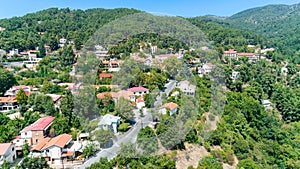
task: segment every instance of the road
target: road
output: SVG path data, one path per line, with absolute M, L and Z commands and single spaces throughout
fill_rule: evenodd
M 176 86 L 176 81 L 174 80 L 170 80 L 169 83 L 168 83 L 165 85 L 166 89 L 165 88 L 165 92 L 168 96 L 172 91 L 173 90 L 174 90 Z
M 169 83 L 168 82 L 165 86 L 165 91 L 163 92 L 162 91 L 158 94 L 160 95 L 156 97 L 156 101 L 154 103 L 154 107 L 160 107 L 162 104 L 162 97 L 163 93 L 166 93 L 166 95 L 168 95 L 175 89 L 176 85 L 176 81 L 174 80 L 170 80 Z
M 122 144 L 129 143 L 127 142 L 135 143 L 137 138 L 137 135 L 139 131 L 142 127 L 148 126 L 151 121 L 152 121 L 152 117 L 151 113 L 147 113 L 144 117 L 137 121 L 133 128 L 124 135 L 121 136 L 117 138 L 118 140 L 114 143 L 112 147 L 107 149 L 104 149 L 97 153 L 95 157 L 93 157 L 88 160 L 82 165 L 78 168 L 82 169 L 86 168 L 90 166 L 94 163 L 99 162 L 100 158 L 106 158 L 109 160 L 110 160 L 116 157 L 118 154 L 120 150 L 120 145 Z

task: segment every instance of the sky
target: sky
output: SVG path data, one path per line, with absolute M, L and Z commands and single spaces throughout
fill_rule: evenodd
M 293 4 L 300 3 L 300 0 L 0 0 L 1 4 L 0 11 L 0 18 L 9 18 L 15 16 L 22 16 L 28 13 L 34 12 L 52 7 L 64 8 L 68 7 L 72 9 L 106 8 L 116 8 L 120 7 L 133 8 L 148 12 L 155 13 L 188 17 L 208 15 L 229 16 L 249 8 L 257 7 L 266 5 L 271 4 L 285 4 L 289 5 Z

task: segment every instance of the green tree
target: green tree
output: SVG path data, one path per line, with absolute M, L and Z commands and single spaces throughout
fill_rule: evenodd
M 95 155 L 95 153 L 97 150 L 96 145 L 92 143 L 93 144 L 87 144 L 89 145 L 85 146 L 82 153 L 83 157 L 90 157 L 94 155 Z
M 95 163 L 94 163 L 89 167 L 86 169 L 112 169 L 113 167 L 113 165 L 105 158 L 100 158 L 99 162 Z
M 12 73 L 5 69 L 0 68 L 0 94 L 5 94 L 3 93 L 17 83 L 15 78 Z
M 245 160 L 240 160 L 238 164 L 237 169 L 260 169 L 263 167 L 261 167 L 255 163 L 252 159 L 243 159 Z
M 63 48 L 59 55 L 60 55 L 59 58 L 61 66 L 62 67 L 64 67 L 72 65 L 74 62 L 75 56 L 73 51 L 72 46 L 67 46 Z
M 16 97 L 16 101 L 17 99 L 18 104 L 22 105 L 26 105 L 27 103 L 28 97 L 23 89 L 20 89 L 17 94 Z
M 22 162 L 20 166 L 17 167 L 21 169 L 28 169 L 26 168 L 34 169 L 32 168 L 37 169 L 50 169 L 50 168 L 45 159 L 41 157 L 37 157 L 33 158 L 25 157 Z
M 43 40 L 41 40 L 38 48 L 39 52 L 39 57 L 43 58 L 44 57 L 46 56 L 46 50 L 44 44 L 45 46 L 45 44 Z
M 210 156 L 205 157 L 200 160 L 199 162 L 198 169 L 221 169 L 223 168 L 221 164 L 217 161 L 217 159 L 210 155 Z
M 96 141 L 98 141 L 100 145 L 100 147 L 107 147 L 106 145 L 110 144 L 108 143 L 111 142 L 113 137 L 114 137 L 114 133 L 112 131 L 108 130 L 99 129 L 101 130 L 96 130 L 93 135 L 94 135 Z
M 73 113 L 74 109 L 74 105 L 72 93 L 68 90 L 67 90 L 61 100 L 61 104 L 60 109 L 61 107 L 61 112 L 68 121 L 68 125 L 71 126 L 72 126 Z
M 138 134 L 137 139 L 137 144 L 139 148 L 143 151 L 143 154 L 147 155 L 156 153 L 158 149 L 158 141 L 154 132 L 151 128 L 147 126 L 147 127 L 141 129 Z
M 30 147 L 29 147 L 28 143 L 25 143 L 22 147 L 22 152 L 24 157 L 27 157 L 30 151 Z
M 128 100 L 123 97 L 122 97 L 117 101 L 116 106 L 116 108 L 117 114 L 123 118 L 124 119 L 130 119 L 134 115 L 132 106 L 129 100 Z
M 130 125 L 129 123 L 124 123 L 120 124 L 120 126 L 118 127 L 118 131 L 124 132 L 127 131 L 127 130 Z
M 11 168 L 11 164 L 7 161 L 5 159 L 2 165 L 1 164 L 1 169 L 10 169 Z
M 52 125 L 51 124 L 51 128 L 53 128 L 55 132 L 56 135 L 58 135 L 66 133 L 70 133 L 71 131 L 71 127 L 68 123 L 68 119 L 64 117 L 59 117 L 55 118 Z

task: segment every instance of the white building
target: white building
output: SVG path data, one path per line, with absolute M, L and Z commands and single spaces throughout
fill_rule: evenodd
M 262 103 L 264 107 L 269 107 L 273 104 L 268 100 L 262 100 Z
M 178 109 L 178 105 L 176 103 L 170 102 L 171 103 L 167 103 L 160 108 L 159 111 L 161 114 L 165 114 L 169 111 L 170 116 L 171 116 L 176 113 L 177 113 Z
M 105 114 L 99 124 L 99 128 L 102 129 L 107 130 L 111 130 L 116 134 L 117 132 L 117 128 L 119 124 L 120 126 L 120 121 L 121 117 L 110 115 L 112 114 L 106 114 L 106 116 Z
M 5 161 L 10 162 L 8 163 L 13 163 L 16 158 L 16 154 L 15 145 L 12 143 L 1 143 L 0 146 L 0 168 L 1 166 L 4 162 Z
M 237 80 L 240 76 L 240 72 L 234 71 L 232 73 L 231 79 L 232 77 L 233 81 Z
M 60 164 L 63 162 L 61 161 L 66 162 L 70 159 L 74 158 L 76 149 L 72 149 L 72 136 L 68 134 L 62 134 L 58 136 L 53 138 L 51 138 L 47 137 L 40 141 L 37 145 L 33 147 L 31 151 L 35 153 L 39 154 L 47 160 L 45 161 L 50 161 L 52 165 L 53 164 Z
M 134 93 L 134 95 L 138 96 L 142 96 L 149 93 L 149 89 L 145 88 L 146 87 L 138 86 L 140 87 L 135 87 L 128 89 L 129 91 Z
M 12 96 L 14 97 L 0 97 L 0 112 L 6 112 L 12 110 L 18 109 L 19 107 L 17 102 L 16 97 Z
M 191 84 L 190 83 L 189 81 L 185 80 L 186 81 L 181 81 L 177 83 L 177 89 L 178 87 L 181 91 L 183 93 L 187 95 L 189 95 L 194 96 L 196 93 L 196 86 Z
M 26 94 L 28 94 L 32 91 L 34 90 L 38 90 L 34 88 L 29 86 L 14 86 L 12 87 L 8 90 L 5 92 L 5 96 L 16 96 L 16 94 L 20 91 L 18 90 L 22 89 L 24 90 Z

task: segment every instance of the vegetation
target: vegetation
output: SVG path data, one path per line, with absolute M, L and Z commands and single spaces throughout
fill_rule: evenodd
M 0 94 L 3 95 L 5 91 L 12 87 L 12 86 L 16 84 L 16 80 L 12 73 L 5 69 L 1 68 L 0 69 Z
M 297 13 L 300 11 L 300 7 L 296 4 L 291 6 L 285 5 L 270 5 L 262 7 L 255 8 L 243 11 L 232 16 L 225 20 L 230 23 L 231 27 L 235 27 L 257 33 L 263 36 L 269 40 L 273 46 L 277 47 L 281 53 L 282 53 L 294 63 L 300 63 L 299 51 L 300 47 L 298 42 L 299 36 L 299 30 L 297 29 L 299 22 L 299 17 Z

